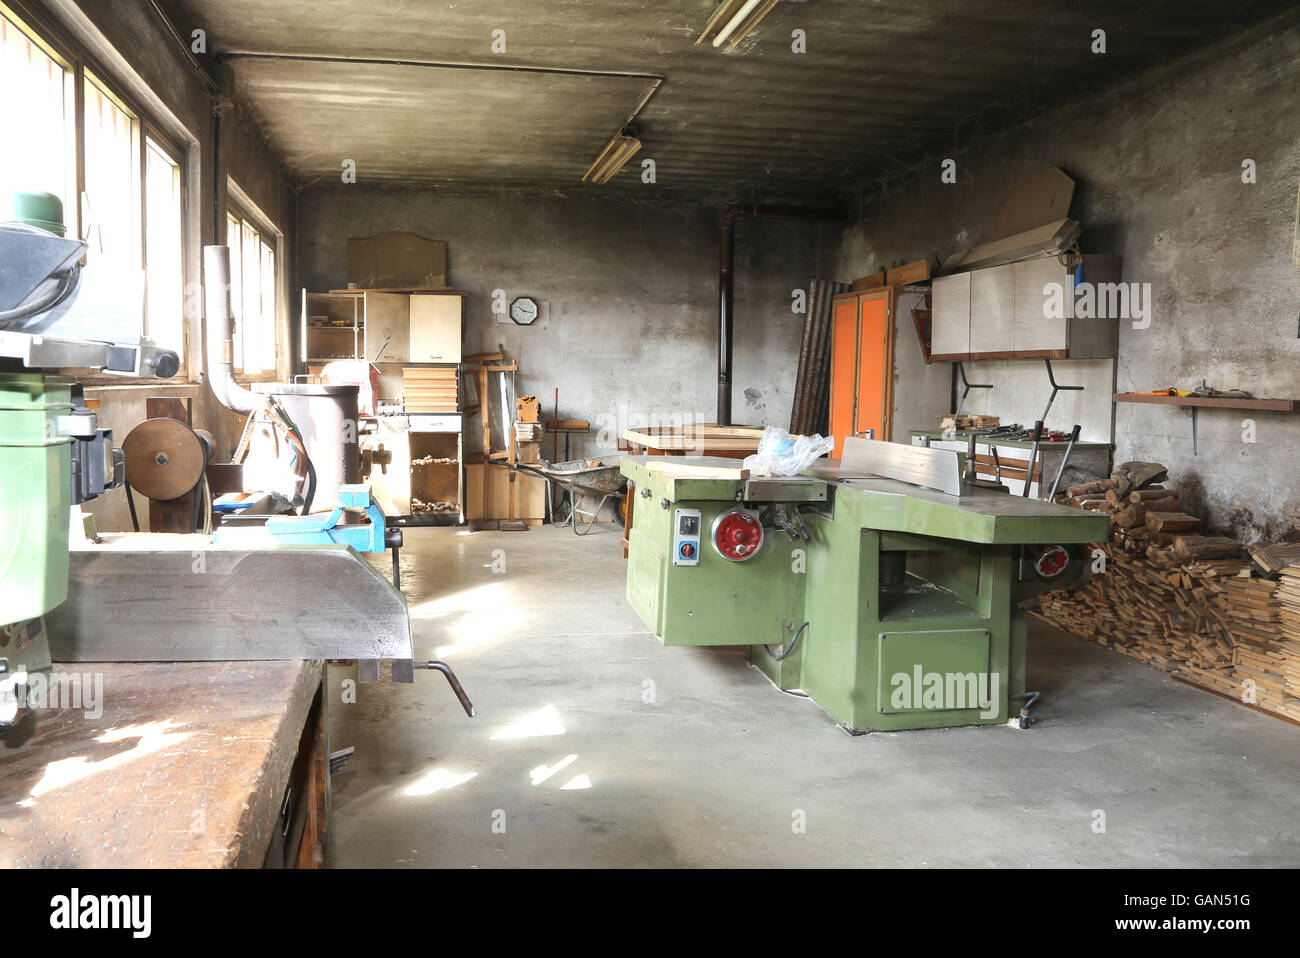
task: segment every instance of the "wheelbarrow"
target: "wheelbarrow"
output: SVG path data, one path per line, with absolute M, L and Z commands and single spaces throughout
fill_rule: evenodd
M 516 464 L 516 470 L 559 484 L 569 495 L 569 515 L 565 521 L 571 525 L 576 535 L 587 535 L 607 501 L 612 498 L 621 499 L 625 496 L 627 480 L 617 464 L 609 465 L 600 460 L 579 459 L 558 463 Z M 577 505 L 579 495 L 601 497 L 594 510 L 580 509 Z M 585 526 L 579 529 L 578 517 L 586 520 Z

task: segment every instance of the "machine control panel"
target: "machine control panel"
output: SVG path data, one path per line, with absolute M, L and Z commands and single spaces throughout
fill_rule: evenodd
M 674 516 L 672 563 L 678 566 L 699 566 L 700 556 L 702 517 L 700 510 L 692 509 L 675 509 Z

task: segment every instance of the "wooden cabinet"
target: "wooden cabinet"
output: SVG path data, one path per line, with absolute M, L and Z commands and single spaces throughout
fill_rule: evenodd
M 1113 309 L 1129 292 L 1115 287 L 1109 294 L 1106 289 L 1119 282 L 1119 257 L 1086 255 L 1083 260 L 1084 282 L 1090 284 L 1109 311 L 1107 315 L 1074 316 L 1075 280 L 1054 255 L 933 279 L 932 358 L 942 360 L 1017 359 L 1082 359 L 1113 358 L 1117 355 L 1119 318 Z M 1054 284 L 1059 284 L 1059 292 L 1053 293 Z
M 830 430 L 836 444 L 831 456 L 840 457 L 846 436 L 868 434 L 877 439 L 890 440 L 893 391 L 895 287 L 888 286 L 867 291 L 843 294 L 834 298 L 831 332 L 830 397 Z
M 964 360 L 970 358 L 971 278 L 972 274 L 968 272 L 935 278 L 932 282 L 932 331 L 931 360 Z
M 410 362 L 460 363 L 462 354 L 463 312 L 463 294 L 434 294 L 411 294 L 410 302 Z
M 308 363 L 323 363 L 335 359 L 363 359 L 379 363 L 459 363 L 461 358 L 464 293 L 384 293 L 365 290 L 312 293 L 304 290 L 301 316 L 302 340 L 301 359 Z
M 363 479 L 387 516 L 409 516 L 411 521 L 438 524 L 464 522 L 466 501 L 463 479 L 462 417 L 459 413 L 439 414 L 384 415 L 377 418 L 376 429 L 362 436 Z
M 1049 284 L 1058 283 L 1065 289 L 1072 288 L 1072 278 L 1055 257 L 1046 257 L 1013 264 L 1015 295 L 1014 340 L 1018 351 L 1036 353 L 1056 353 L 1068 350 L 1069 340 L 1068 322 L 1064 316 L 1053 318 L 1045 307 L 1047 300 L 1044 290 Z M 1052 354 L 1043 358 L 1056 358 Z
M 970 273 L 970 317 L 969 350 L 972 355 L 987 358 L 1011 358 L 1015 349 L 1013 316 L 1015 296 L 1013 268 L 1010 264 Z

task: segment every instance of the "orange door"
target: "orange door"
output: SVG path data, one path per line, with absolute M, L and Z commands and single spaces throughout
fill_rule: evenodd
M 856 295 L 834 299 L 831 335 L 830 394 L 829 430 L 835 441 L 832 457 L 841 457 L 844 439 L 853 432 L 854 404 L 856 390 L 855 373 L 857 354 L 858 304 Z
M 857 375 L 857 399 L 853 433 L 860 436 L 871 429 L 874 439 L 885 440 L 890 438 L 888 427 L 889 378 L 892 374 L 891 345 L 891 326 L 889 312 L 889 294 L 882 293 L 863 296 L 860 300 L 860 326 L 858 338 Z

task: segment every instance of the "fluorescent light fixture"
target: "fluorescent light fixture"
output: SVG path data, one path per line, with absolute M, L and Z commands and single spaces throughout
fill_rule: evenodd
M 626 131 L 620 131 L 604 148 L 581 179 L 595 183 L 607 183 L 642 147 L 641 141 Z
M 712 16 L 695 42 L 697 46 L 710 37 L 712 45 L 716 48 L 728 41 L 733 48 L 755 28 L 779 0 L 723 0 Z

